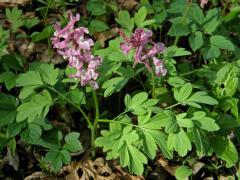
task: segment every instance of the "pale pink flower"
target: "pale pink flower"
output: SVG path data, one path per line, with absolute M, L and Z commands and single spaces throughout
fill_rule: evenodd
M 204 7 L 208 2 L 208 0 L 200 0 L 200 4 L 201 8 L 205 8 Z
M 153 63 L 155 66 L 155 72 L 158 77 L 161 76 L 165 76 L 167 74 L 167 70 L 164 68 L 162 60 L 158 59 L 155 57 L 153 57 Z
M 74 77 L 79 79 L 82 87 L 88 84 L 92 86 L 94 89 L 98 88 L 98 84 L 97 84 L 96 80 L 98 76 L 97 69 L 100 64 L 101 64 L 102 60 L 100 57 L 94 57 L 92 53 L 92 46 L 94 45 L 94 41 L 86 36 L 89 32 L 86 27 L 82 27 L 74 28 L 75 23 L 80 20 L 80 15 L 76 14 L 74 17 L 70 11 L 69 14 L 70 20 L 66 26 L 62 30 L 59 23 L 54 24 L 55 30 L 56 30 L 53 37 L 51 38 L 52 42 L 54 48 L 56 48 L 58 53 L 63 56 L 63 58 L 68 60 L 69 66 L 76 69 L 76 73 L 71 75 L 70 77 Z
M 160 60 L 157 61 L 155 56 L 160 53 L 164 52 L 165 48 L 164 44 L 159 42 L 160 43 L 154 43 L 152 40 L 152 31 L 148 30 L 149 31 L 144 31 L 144 29 L 138 28 L 137 28 L 134 33 L 130 38 L 126 37 L 124 33 L 120 30 L 120 36 L 123 37 L 124 41 L 120 45 L 120 47 L 125 54 L 129 53 L 130 49 L 135 49 L 134 62 L 134 66 L 139 63 L 140 63 L 144 64 L 146 68 L 150 71 L 152 71 L 150 60 L 153 60 L 152 65 L 156 66 L 155 67 L 157 76 L 163 75 L 164 76 L 166 75 L 167 71 L 164 67 L 162 61 L 161 62 L 161 68 L 159 62 Z M 150 48 L 148 47 L 151 46 Z
M 142 51 L 147 44 L 151 41 L 152 33 L 150 30 L 145 32 L 143 29 L 139 28 L 137 28 L 131 38 L 126 38 L 125 35 L 123 36 L 123 32 L 120 33 L 124 38 L 125 40 L 125 42 L 121 43 L 121 45 L 120 46 L 124 53 L 128 53 L 132 48 L 135 48 L 136 50 L 135 57 L 134 57 L 136 65 L 138 63 L 140 63 L 141 59 L 141 55 Z

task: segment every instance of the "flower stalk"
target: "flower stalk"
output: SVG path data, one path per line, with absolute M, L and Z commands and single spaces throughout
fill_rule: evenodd
M 92 90 L 94 102 L 95 108 L 95 117 L 93 125 L 91 129 L 91 138 L 92 154 L 92 158 L 95 158 L 96 154 L 95 139 L 97 127 L 99 119 L 99 106 L 98 101 L 97 94 L 95 90 Z
M 70 104 L 76 108 L 76 109 L 80 111 L 80 112 L 83 116 L 86 121 L 87 121 L 88 125 L 90 128 L 91 130 L 93 127 L 93 126 L 89 118 L 80 106 L 79 106 L 74 103 L 60 92 L 53 87 L 49 86 L 46 88 L 48 88 L 60 96 Z

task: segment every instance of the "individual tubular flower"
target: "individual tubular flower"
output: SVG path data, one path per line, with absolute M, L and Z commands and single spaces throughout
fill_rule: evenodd
M 120 30 L 120 36 L 122 36 L 124 40 L 125 41 L 120 44 L 120 47 L 125 54 L 129 53 L 130 49 L 135 49 L 134 62 L 134 66 L 139 63 L 140 63 L 144 64 L 146 68 L 150 71 L 152 71 L 150 60 L 152 60 L 152 63 L 155 67 L 154 66 L 155 70 L 157 76 L 165 76 L 167 72 L 167 71 L 164 67 L 162 61 L 159 60 L 157 61 L 156 55 L 163 52 L 165 48 L 164 44 L 159 42 L 155 44 L 152 40 L 152 32 L 151 30 L 145 31 L 143 30 L 145 29 L 137 28 L 134 33 L 130 38 L 126 37 L 124 33 Z M 151 45 L 151 48 L 149 48 L 149 45 Z M 161 66 L 160 64 L 161 61 Z
M 153 63 L 155 66 L 155 72 L 157 76 L 162 76 L 160 75 L 165 76 L 167 74 L 167 70 L 164 68 L 162 60 L 160 60 L 155 57 L 153 57 Z
M 141 62 L 141 55 L 142 51 L 147 44 L 151 41 L 152 33 L 152 31 L 146 31 L 146 33 L 143 29 L 137 28 L 131 38 L 127 38 L 122 31 L 120 34 L 124 39 L 126 41 L 120 44 L 121 48 L 122 49 L 124 53 L 127 53 L 133 48 L 137 49 L 134 57 L 135 61 L 136 64 Z
M 200 4 L 201 8 L 205 8 L 204 7 L 208 2 L 208 0 L 200 0 Z
M 87 28 L 84 27 L 74 28 L 75 23 L 80 20 L 80 15 L 77 13 L 75 17 L 69 12 L 70 21 L 62 30 L 59 23 L 54 24 L 55 30 L 56 30 L 53 37 L 51 38 L 52 42 L 54 48 L 56 48 L 58 53 L 63 56 L 63 58 L 68 60 L 69 66 L 76 69 L 76 73 L 71 75 L 70 77 L 74 77 L 79 79 L 82 87 L 88 84 L 92 86 L 95 89 L 99 88 L 96 82 L 98 76 L 97 69 L 100 64 L 101 64 L 102 60 L 100 57 L 94 57 L 92 53 L 92 46 L 94 45 L 94 41 L 86 36 L 89 32 Z

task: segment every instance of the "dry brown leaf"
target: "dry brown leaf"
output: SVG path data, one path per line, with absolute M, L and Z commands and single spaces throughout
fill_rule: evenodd
M 169 165 L 169 163 L 163 156 L 159 156 L 161 157 L 157 160 L 158 165 L 160 165 L 162 167 L 173 176 L 175 175 L 175 173 L 176 169 L 180 166 L 178 165 Z
M 226 176 L 220 175 L 219 180 L 235 180 L 234 176 Z
M 9 43 L 10 48 L 11 46 L 11 51 L 15 51 L 14 50 L 17 46 L 19 53 L 27 59 L 31 61 L 39 60 L 41 62 L 45 63 L 60 64 L 64 62 L 66 62 L 66 60 L 62 58 L 63 57 L 56 53 L 55 53 L 53 57 L 50 52 L 48 50 L 47 44 L 45 43 L 32 43 L 34 42 L 29 43 L 26 41 L 19 39 Z M 12 44 L 13 43 L 15 44 Z
M 34 173 L 24 178 L 24 180 L 40 180 L 38 179 L 43 180 L 50 180 L 50 178 L 45 176 L 42 172 L 34 172 Z
M 195 163 L 193 166 L 193 174 L 196 175 L 205 165 L 205 164 L 199 161 L 200 162 Z
M 124 180 L 144 180 L 144 177 L 142 176 L 134 176 L 123 170 L 120 165 L 117 166 L 116 167 L 115 165 L 114 170 L 116 170 L 116 174 L 119 179 Z
M 129 10 L 134 8 L 138 3 L 136 0 L 117 0 L 117 3 L 123 8 L 125 8 Z
M 106 161 L 102 158 L 98 158 L 94 161 L 93 161 L 89 158 L 85 159 L 85 158 L 79 162 L 75 163 L 72 163 L 71 168 L 69 168 L 70 172 L 65 178 L 67 180 L 88 180 L 92 178 L 92 179 L 97 180 L 117 180 L 117 176 L 113 173 L 111 169 L 108 165 Z
M 32 0 L 0 0 L 0 7 L 12 7 L 20 5 L 24 6 L 25 5 L 31 1 Z
M 214 180 L 214 178 L 212 177 L 206 177 L 202 180 Z
M 90 150 L 88 153 L 87 151 L 81 161 L 75 162 L 73 162 L 69 165 L 65 166 L 61 169 L 59 173 L 53 176 L 47 176 L 40 172 L 36 172 L 25 178 L 24 180 L 59 180 L 63 179 L 66 180 L 91 180 L 89 179 L 98 180 L 142 180 L 146 179 L 142 176 L 134 176 L 124 171 L 121 167 L 117 162 L 118 161 L 113 161 L 110 163 L 112 168 L 112 170 L 109 166 L 106 160 L 105 159 L 100 157 L 95 160 L 91 160 L 90 157 Z
M 15 171 L 18 171 L 19 165 L 19 157 L 17 153 L 18 152 L 14 152 L 14 153 L 9 149 L 11 148 L 7 147 L 7 152 L 6 157 L 5 157 L 8 162 L 9 165 L 13 167 Z

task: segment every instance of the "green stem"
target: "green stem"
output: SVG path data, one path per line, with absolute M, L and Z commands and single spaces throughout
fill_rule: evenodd
M 125 114 L 130 111 L 132 110 L 128 110 L 126 111 L 125 111 L 121 113 L 112 120 L 113 121 L 114 121 L 120 117 L 121 116 Z
M 140 80 L 140 76 L 138 80 L 138 78 L 134 78 L 136 81 L 140 83 L 144 90 L 145 92 L 146 90 L 146 89 L 141 79 Z
M 179 40 L 180 37 L 178 36 L 176 36 L 174 42 L 174 44 L 172 45 L 177 46 L 177 44 Z
M 54 88 L 50 86 L 46 86 L 57 94 L 59 95 L 64 99 L 70 104 L 80 111 L 83 116 L 87 122 L 91 130 L 93 127 L 93 126 L 89 118 L 86 114 L 82 109 L 82 108 L 74 103 L 60 92 Z
M 187 15 L 188 15 L 190 8 L 192 4 L 192 0 L 189 1 L 191 2 L 189 2 L 185 12 L 182 18 L 182 23 L 185 23 Z M 179 40 L 180 36 L 176 36 L 174 42 L 174 46 L 176 46 Z
M 156 97 L 155 92 L 155 80 L 154 71 L 151 72 L 152 80 L 152 96 L 155 100 Z
M 222 18 L 224 16 L 228 6 L 229 2 L 226 2 L 223 7 L 223 9 L 221 14 Z
M 95 107 L 95 118 L 92 129 L 91 130 L 91 139 L 92 153 L 92 157 L 95 158 L 96 153 L 96 149 L 94 141 L 95 141 L 95 138 L 97 126 L 99 119 L 99 107 L 96 91 L 94 90 L 92 90 L 93 96 Z
M 107 123 L 111 123 L 122 124 L 131 126 L 135 127 L 139 127 L 140 126 L 136 125 L 130 123 L 118 121 L 105 119 L 101 119 L 97 122 Z
M 148 131 L 149 131 L 153 129 L 150 129 L 143 127 L 139 125 L 137 125 L 130 123 L 118 121 L 111 120 L 105 119 L 101 119 L 97 122 L 108 123 L 123 124 L 125 125 L 134 127 L 142 129 Z
M 175 103 L 177 104 L 174 104 L 165 108 L 165 110 L 168 109 L 170 109 L 176 106 L 180 105 L 180 103 Z
M 199 71 L 201 69 L 197 69 L 184 73 L 180 74 L 180 76 L 187 76 L 195 73 Z

